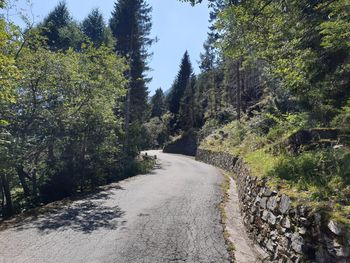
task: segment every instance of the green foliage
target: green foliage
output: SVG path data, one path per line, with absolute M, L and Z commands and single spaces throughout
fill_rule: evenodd
M 142 145 L 141 143 L 143 149 L 160 149 L 168 141 L 169 137 L 169 131 L 168 133 L 169 127 L 169 120 L 166 119 L 166 116 L 165 116 L 161 118 L 157 117 L 152 118 L 147 122 L 143 124 L 143 133 L 142 131 L 143 136 L 142 141 L 143 139 Z
M 274 156 L 268 153 L 263 149 L 259 149 L 245 154 L 245 160 L 250 166 L 254 175 L 260 177 L 264 177 L 270 173 L 274 168 L 275 166 L 279 161 L 280 157 L 276 156 Z
M 99 185 L 107 183 L 123 172 L 121 139 L 122 129 L 122 119 L 117 117 L 115 113 L 121 106 L 119 102 L 121 97 L 125 96 L 125 87 L 127 82 L 123 74 L 127 68 L 124 59 L 116 56 L 112 48 L 103 46 L 97 49 L 91 45 L 83 45 L 78 53 L 70 48 L 65 51 L 52 51 L 44 46 L 37 34 L 37 29 L 26 31 L 26 41 L 23 45 L 12 68 L 16 70 L 21 78 L 13 79 L 13 87 L 12 91 L 17 99 L 12 101 L 12 107 L 7 106 L 2 114 L 9 124 L 6 128 L 9 134 L 1 138 L 1 147 L 2 157 L 7 156 L 5 160 L 0 162 L 0 171 L 6 170 L 6 175 L 13 185 L 21 185 L 27 196 L 24 206 L 31 202 L 46 202 L 56 200 L 86 189 L 93 189 Z M 14 199 L 19 202 L 24 199 Z M 17 177 L 21 180 L 12 180 Z
M 41 34 L 45 37 L 47 41 L 47 45 L 53 50 L 66 50 L 70 48 L 70 47 L 78 51 L 83 40 L 83 35 L 78 25 L 72 18 L 69 13 L 66 3 L 62 0 L 48 15 L 41 24 L 38 25 L 41 30 Z
M 15 51 L 19 44 L 17 40 L 18 32 L 18 28 L 6 22 L 2 16 L 0 16 L 0 189 L 2 200 L 1 212 L 4 217 L 10 216 L 13 212 L 13 208 L 10 184 L 12 178 L 11 169 L 11 162 L 12 158 L 10 148 L 12 142 L 14 138 L 9 131 L 9 125 L 11 122 L 9 115 L 10 109 L 16 101 L 17 95 L 15 90 L 17 81 L 22 77 L 16 65 L 15 55 Z M 4 2 L 0 2 L 0 8 L 4 7 Z
M 133 176 L 141 174 L 146 174 L 150 172 L 154 167 L 156 163 L 156 160 L 151 157 L 141 156 L 141 158 L 132 161 L 128 168 L 127 174 L 130 176 Z
M 102 13 L 97 8 L 92 10 L 88 16 L 83 21 L 81 25 L 82 31 L 88 38 L 90 41 L 94 43 L 95 47 L 99 47 L 103 44 L 107 45 L 108 47 L 112 41 L 111 37 L 111 32 L 109 32 L 110 29 L 106 27 Z
M 179 126 L 183 131 L 187 131 L 194 127 L 198 127 L 197 112 L 197 106 L 195 103 L 195 94 L 196 82 L 196 78 L 195 76 L 191 76 L 189 80 L 183 95 L 180 102 L 179 115 Z
M 118 0 L 115 4 L 109 24 L 112 33 L 116 40 L 115 50 L 119 54 L 128 59 L 130 69 L 127 75 L 129 82 L 129 87 L 130 97 L 126 111 L 130 118 L 130 122 L 142 122 L 145 120 L 147 109 L 147 101 L 148 93 L 146 85 L 149 80 L 145 77 L 145 73 L 148 69 L 147 62 L 150 55 L 146 49 L 155 41 L 149 37 L 152 27 L 151 16 L 150 14 L 152 9 L 145 0 Z
M 293 186 L 299 191 L 305 191 L 310 194 L 309 199 L 320 201 L 327 200 L 335 200 L 338 202 L 343 202 L 348 198 L 350 193 L 348 187 L 350 183 L 349 156 L 349 149 L 338 150 L 328 149 L 302 153 L 300 156 L 286 156 L 280 159 L 273 169 L 268 174 L 268 176 L 276 177 Z
M 344 106 L 340 112 L 335 118 L 332 123 L 332 124 L 340 130 L 344 137 L 346 142 L 349 143 L 350 143 L 350 99 L 349 99 L 346 105 L 347 106 Z
M 187 51 L 186 51 L 181 61 L 180 68 L 173 85 L 169 94 L 167 98 L 170 112 L 176 115 L 179 113 L 180 107 L 180 103 L 187 86 L 188 83 L 193 73 L 193 69 L 190 60 L 189 56 Z
M 152 96 L 151 101 L 151 118 L 156 117 L 160 117 L 164 114 L 165 114 L 167 106 L 166 108 L 166 105 L 165 96 L 161 88 L 160 88 L 155 91 L 155 95 Z
M 308 128 L 309 122 L 309 116 L 305 113 L 293 113 L 295 114 L 290 113 L 279 115 L 275 115 L 267 113 L 265 114 L 265 118 L 272 120 L 273 125 L 270 128 L 268 133 L 266 137 L 270 142 L 274 142 L 284 140 L 296 132 L 303 129 Z
M 255 175 L 265 177 L 272 186 L 277 186 L 281 191 L 302 202 L 313 202 L 318 206 L 329 206 L 337 204 L 332 213 L 336 217 L 349 223 L 346 213 L 349 201 L 349 151 L 348 147 L 350 130 L 349 90 L 350 80 L 350 6 L 347 0 L 332 1 L 324 0 L 319 1 L 295 0 L 287 1 L 271 0 L 249 0 L 245 1 L 225 1 L 215 18 L 218 41 L 216 46 L 209 41 L 205 42 L 205 51 L 202 55 L 202 63 L 203 73 L 198 77 L 197 98 L 202 105 L 201 109 L 208 124 L 224 109 L 235 108 L 239 122 L 232 122 L 217 130 L 202 142 L 201 147 L 206 149 L 240 155 L 249 163 Z M 337 128 L 340 134 L 338 144 L 334 148 L 329 145 L 330 141 L 311 144 L 297 155 L 290 155 L 287 148 L 290 136 L 298 131 L 318 127 Z M 213 49 L 219 48 L 221 61 L 213 67 Z M 203 1 L 183 0 L 194 5 Z M 221 76 L 214 71 L 222 72 L 223 80 L 217 76 Z M 209 1 L 209 4 L 217 4 L 221 1 Z M 208 129 L 204 124 L 203 131 Z
M 211 150 L 222 152 L 228 152 L 234 155 L 240 154 L 241 149 L 239 148 L 240 144 L 244 141 L 248 134 L 247 126 L 245 124 L 238 121 L 234 121 L 221 128 L 217 129 L 214 133 L 210 135 L 201 142 L 201 147 Z M 207 125 L 204 125 L 205 129 L 209 129 Z
M 347 30 L 349 19 L 349 9 L 346 1 L 318 1 L 311 3 L 307 1 L 259 1 L 252 0 L 233 3 L 222 12 L 220 17 L 219 26 L 225 33 L 221 46 L 227 56 L 237 59 L 244 58 L 245 66 L 260 61 L 264 61 L 264 70 L 266 78 L 278 79 L 284 88 L 296 96 L 305 109 L 310 110 L 314 113 L 313 117 L 322 122 L 327 122 L 335 115 L 334 108 L 339 107 L 349 95 L 348 89 L 349 79 L 349 50 Z
M 340 0 L 338 1 L 334 1 L 328 4 L 326 3 L 320 4 L 319 9 L 326 9 L 329 14 L 328 20 L 321 23 L 320 26 L 322 38 L 321 46 L 327 49 L 345 49 L 349 50 L 350 46 L 350 34 L 348 30 L 350 26 L 350 8 L 349 4 L 347 0 Z

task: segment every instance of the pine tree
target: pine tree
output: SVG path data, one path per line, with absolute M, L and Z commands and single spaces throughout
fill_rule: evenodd
M 197 114 L 198 112 L 196 108 L 195 99 L 196 78 L 193 74 L 189 80 L 185 91 L 180 103 L 179 118 L 179 125 L 178 125 L 181 130 L 187 131 L 191 129 L 192 128 L 196 127 Z
M 165 113 L 166 109 L 165 96 L 161 88 L 157 89 L 154 96 L 152 97 L 151 102 L 151 118 L 156 117 L 160 117 Z
M 172 87 L 167 99 L 168 100 L 169 108 L 170 112 L 174 114 L 175 116 L 175 120 L 179 112 L 180 107 L 180 103 L 187 86 L 191 76 L 192 76 L 193 72 L 193 70 L 188 53 L 187 51 L 186 51 L 182 59 L 179 71 Z
M 153 43 L 153 39 L 149 38 L 152 25 L 150 13 L 151 13 L 152 9 L 144 0 L 118 0 L 115 5 L 110 22 L 110 27 L 113 35 L 117 40 L 115 49 L 118 54 L 128 58 L 130 66 L 130 70 L 128 76 L 130 82 L 129 87 L 129 101 L 130 117 L 130 122 L 139 121 L 143 121 L 147 106 L 147 99 L 148 93 L 146 85 L 149 80 L 146 78 L 145 73 L 148 69 L 147 60 L 150 54 L 147 52 L 147 48 Z
M 103 16 L 99 9 L 95 8 L 91 12 L 84 20 L 81 25 L 82 31 L 89 39 L 91 41 L 94 43 L 95 47 L 99 47 L 103 44 L 109 45 L 108 44 L 108 30 L 106 27 Z
M 79 49 L 83 37 L 79 27 L 76 22 L 72 18 L 69 12 L 65 1 L 61 1 L 48 15 L 41 24 L 38 24 L 43 36 L 46 37 L 48 46 L 53 50 L 59 50 L 61 49 L 66 50 L 70 47 L 75 49 Z
M 125 107 L 125 137 L 124 146 L 125 152 L 129 155 L 136 155 L 140 146 L 142 137 L 140 137 L 141 129 L 141 124 L 145 119 L 147 115 L 148 103 L 147 104 L 148 93 L 146 84 L 150 80 L 146 78 L 145 73 L 148 69 L 147 60 L 150 55 L 146 50 L 154 41 L 149 37 L 152 25 L 150 15 L 152 8 L 147 4 L 145 0 L 118 0 L 115 5 L 109 25 L 113 35 L 116 39 L 115 51 L 120 55 L 127 59 L 129 63 L 129 71 L 125 73 L 129 81 L 129 86 L 127 92 Z

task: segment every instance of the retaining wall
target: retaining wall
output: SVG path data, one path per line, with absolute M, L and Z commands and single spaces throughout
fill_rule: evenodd
M 266 181 L 252 176 L 249 168 L 242 159 L 226 153 L 219 153 L 201 149 L 198 149 L 196 159 L 234 173 L 236 177 L 241 212 L 248 234 L 252 240 L 264 250 L 269 256 L 268 262 L 308 262 L 335 263 L 350 262 L 350 233 L 343 225 L 327 218 L 318 213 L 312 212 L 312 209 L 306 205 L 293 206 L 290 198 L 287 196 L 267 187 Z

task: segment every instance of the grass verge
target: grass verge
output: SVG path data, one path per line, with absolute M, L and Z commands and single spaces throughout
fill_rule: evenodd
M 231 176 L 228 172 L 222 171 L 222 173 L 224 177 L 224 179 L 221 186 L 223 194 L 223 198 L 221 203 L 219 207 L 221 216 L 221 222 L 223 226 L 223 229 L 224 237 L 227 249 L 230 256 L 230 260 L 231 262 L 235 262 L 235 253 L 236 249 L 234 245 L 230 240 L 230 235 L 226 228 L 227 221 L 228 219 L 225 208 L 229 200 L 230 180 L 230 176 Z

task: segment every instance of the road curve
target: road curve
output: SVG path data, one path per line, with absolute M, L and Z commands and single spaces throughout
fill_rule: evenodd
M 158 158 L 157 168 L 150 174 L 135 177 L 110 186 L 106 190 L 83 199 L 61 207 L 39 216 L 26 219 L 0 232 L 0 263 L 124 263 L 191 262 L 229 262 L 229 256 L 226 250 L 220 218 L 218 205 L 221 200 L 221 193 L 220 186 L 222 178 L 219 171 L 213 167 L 196 161 L 190 158 L 178 155 L 165 154 L 152 150 L 149 154 L 157 154 Z

